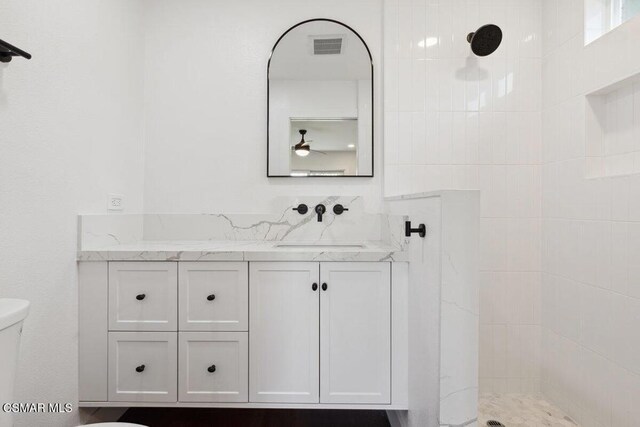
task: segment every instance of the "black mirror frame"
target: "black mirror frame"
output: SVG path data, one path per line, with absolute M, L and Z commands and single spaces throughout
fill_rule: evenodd
M 375 87 L 373 59 L 369 47 L 359 33 L 349 26 L 337 20 L 326 18 L 316 18 L 303 21 L 296 24 L 291 27 L 280 36 L 272 48 L 267 64 L 267 177 L 270 178 L 371 178 L 374 176 L 375 159 L 375 149 L 374 120 L 375 114 L 374 95 Z M 270 97 L 270 79 L 269 77 L 271 60 L 276 49 L 281 40 L 290 32 L 297 27 L 307 23 L 321 21 L 334 23 L 343 26 L 357 36 L 364 46 L 369 56 L 371 67 L 371 173 L 367 175 L 352 175 L 330 176 L 315 176 L 297 177 L 289 175 L 271 175 L 269 169 L 269 123 L 270 115 L 269 111 Z

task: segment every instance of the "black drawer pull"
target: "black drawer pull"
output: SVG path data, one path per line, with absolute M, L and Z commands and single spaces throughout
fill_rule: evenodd
M 327 283 L 323 283 L 322 286 L 322 290 L 325 291 L 326 291 L 328 287 Z
M 313 283 L 312 285 L 312 289 L 313 291 L 317 291 L 318 287 L 318 284 L 317 283 Z
M 207 300 L 210 301 L 211 301 L 215 300 L 216 296 L 215 298 L 215 294 L 211 294 L 207 296 Z
M 210 373 L 214 373 L 216 370 L 216 365 L 212 365 L 208 367 L 207 370 Z
M 139 366 L 138 366 L 135 368 L 136 372 L 140 373 L 144 371 L 145 370 L 145 366 L 144 364 Z
M 144 300 L 146 296 L 145 294 L 138 294 L 136 297 L 137 300 L 140 301 Z

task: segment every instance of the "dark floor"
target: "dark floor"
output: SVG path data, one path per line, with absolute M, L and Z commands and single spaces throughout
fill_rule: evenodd
M 339 410 L 305 410 L 283 409 L 184 409 L 162 408 L 131 408 L 118 420 L 124 422 L 137 423 L 151 427 L 315 427 L 390 427 L 385 411 Z

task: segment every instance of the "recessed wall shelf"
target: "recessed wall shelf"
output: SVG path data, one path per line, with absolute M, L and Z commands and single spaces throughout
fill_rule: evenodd
M 587 95 L 586 100 L 586 121 L 585 125 L 586 139 L 587 177 L 592 178 L 626 175 L 640 173 L 640 73 L 625 79 L 614 83 Z
M 31 59 L 32 58 L 31 54 L 16 47 L 0 39 L 0 62 L 7 63 L 11 61 L 14 56 L 18 56 L 23 57 L 27 59 Z

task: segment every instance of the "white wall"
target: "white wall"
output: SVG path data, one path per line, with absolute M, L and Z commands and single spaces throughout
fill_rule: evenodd
M 541 0 L 468 1 L 464 0 L 384 0 L 385 99 L 385 196 L 441 189 L 481 189 L 481 207 L 480 268 L 482 272 L 481 296 L 480 387 L 482 391 L 511 392 L 537 391 L 539 387 L 541 186 L 540 169 L 541 133 Z M 471 52 L 465 35 L 488 23 L 498 24 L 504 31 L 504 39 L 499 49 L 489 57 L 477 58 Z
M 544 29 L 543 92 L 543 257 L 542 316 L 543 392 L 583 426 L 629 427 L 638 425 L 640 418 L 640 284 L 640 174 L 588 180 L 589 162 L 585 157 L 586 108 L 585 95 L 640 72 L 640 18 L 634 18 L 587 46 L 583 46 L 583 0 L 564 1 L 545 0 L 543 5 Z
M 75 406 L 72 414 L 24 414 L 17 417 L 15 426 L 47 426 L 77 425 L 77 332 L 76 225 L 78 212 L 105 212 L 107 192 L 126 194 L 127 211 L 142 211 L 142 134 L 141 11 L 139 2 L 127 0 L 70 0 L 62 2 L 46 2 L 31 0 L 5 0 L 0 5 L 1 38 L 32 53 L 33 60 L 15 59 L 8 65 L 0 65 L 0 237 L 0 297 L 24 298 L 32 302 L 31 312 L 25 323 L 17 379 L 16 402 L 69 402 Z
M 150 212 L 269 212 L 269 203 L 274 197 L 284 195 L 363 195 L 372 211 L 380 206 L 382 192 L 380 131 L 376 131 L 376 166 L 374 178 L 334 179 L 330 178 L 298 179 L 266 179 L 266 68 L 270 51 L 278 37 L 291 26 L 305 19 L 324 17 L 340 20 L 357 30 L 367 43 L 372 53 L 376 70 L 380 71 L 382 22 L 381 0 L 318 1 L 280 0 L 275 1 L 249 0 L 238 1 L 220 0 L 148 0 L 146 22 L 145 138 L 146 144 L 145 171 L 145 211 Z M 376 109 L 376 129 L 380 129 L 381 113 Z M 380 72 L 376 72 L 378 89 Z M 380 99 L 380 90 L 376 91 L 376 99 Z
M 315 171 L 322 170 L 342 170 L 347 175 L 351 175 L 356 174 L 356 153 L 353 151 L 328 151 L 324 154 L 311 152 L 307 157 L 300 157 L 296 155 L 291 155 L 291 170 L 306 171 L 311 170 Z

